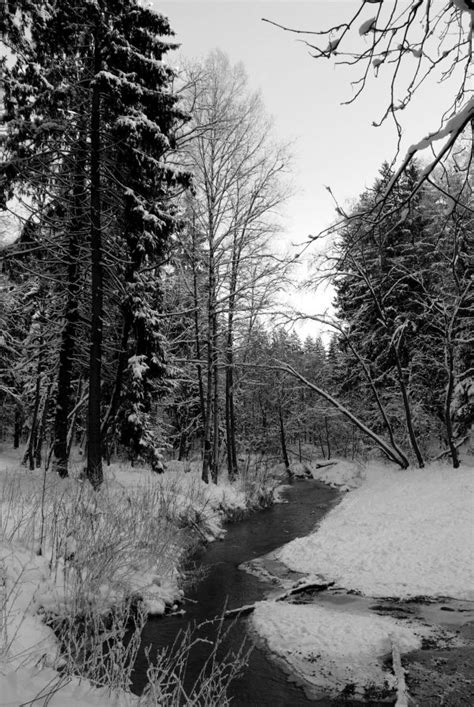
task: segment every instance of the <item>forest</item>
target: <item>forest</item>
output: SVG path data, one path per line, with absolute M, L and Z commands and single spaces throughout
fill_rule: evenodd
M 102 463 L 115 454 L 163 470 L 166 458 L 201 454 L 203 479 L 216 482 L 221 467 L 233 478 L 249 449 L 283 459 L 289 470 L 288 449 L 309 442 L 320 447 L 322 455 L 373 454 L 383 440 L 382 452 L 405 467 L 413 457 L 418 465 L 447 450 L 457 467 L 456 446 L 472 425 L 472 293 L 468 243 L 472 229 L 472 196 L 467 175 L 471 157 L 468 136 L 450 162 L 410 198 L 424 166 L 413 163 L 384 197 L 394 171 L 385 163 L 370 189 L 360 195 L 320 262 L 315 262 L 310 288 L 329 278 L 335 290 L 334 316 L 320 318 L 334 332 L 326 348 L 317 333 L 301 342 L 293 323 L 299 316 L 281 304 L 281 292 L 292 287 L 292 254 L 279 250 L 278 209 L 288 196 L 289 148 L 275 141 L 260 97 L 249 89 L 245 71 L 218 52 L 176 74 L 163 59 L 173 47 L 167 20 L 137 6 L 125 21 L 122 9 L 97 18 L 87 2 L 82 12 L 65 2 L 55 16 L 45 19 L 40 7 L 26 5 L 20 19 L 4 27 L 4 39 L 18 60 L 4 69 L 3 204 L 19 201 L 26 216 L 16 224 L 4 217 L 4 232 L 16 227 L 19 236 L 2 253 L 2 297 L 1 381 L 2 437 L 24 448 L 24 463 L 34 470 L 46 459 L 62 477 L 67 475 L 71 447 L 81 447 L 88 479 L 97 488 L 103 479 Z M 31 22 L 32 37 L 24 40 Z
M 474 408 L 472 248 L 474 203 L 472 188 L 474 105 L 468 86 L 470 52 L 457 96 L 440 129 L 416 143 L 400 163 L 390 153 L 348 205 L 335 202 L 332 224 L 297 247 L 285 239 L 284 208 L 292 196 L 292 146 L 279 138 L 260 93 L 252 88 L 244 67 L 218 48 L 203 58 L 172 63 L 178 47 L 169 19 L 139 0 L 8 0 L 0 6 L 0 468 L 8 478 L 2 485 L 2 543 L 24 543 L 21 572 L 0 556 L 0 569 L 16 588 L 25 571 L 50 572 L 54 580 L 35 602 L 61 643 L 67 675 L 86 676 L 94 686 L 128 689 L 147 614 L 176 612 L 183 595 L 185 562 L 199 546 L 220 537 L 223 523 L 279 501 L 276 486 L 302 476 L 352 490 L 366 465 L 403 472 L 396 484 L 414 484 L 439 463 L 462 475 L 471 445 Z M 422 0 L 410 4 L 399 27 L 392 13 L 382 26 L 382 2 L 367 0 L 377 15 L 361 24 L 357 34 L 369 44 L 349 61 L 363 72 L 356 92 L 363 92 L 368 74 L 386 63 L 393 73 L 386 119 L 393 119 L 401 136 L 399 113 L 415 91 L 432 33 L 440 26 L 426 5 L 426 32 L 416 45 L 407 41 Z M 240 653 L 221 670 L 212 663 L 212 686 L 201 676 L 184 701 L 177 697 L 186 681 L 175 673 L 176 654 L 153 673 L 146 704 L 226 705 L 223 690 L 248 659 Z M 328 47 L 316 46 L 314 33 L 304 40 L 314 59 L 334 59 L 359 19 L 358 10 L 349 22 L 319 33 Z M 461 19 L 473 9 L 461 0 L 448 10 L 460 33 L 456 44 L 428 66 L 427 75 L 444 59 L 461 67 L 466 40 Z M 393 97 L 399 69 L 407 54 L 418 63 L 401 107 Z M 135 632 L 120 658 L 102 656 L 105 639 L 121 644 L 135 610 Z M 341 587 L 370 596 L 404 596 L 399 586 L 385 595 L 350 578 Z M 303 252 L 312 254 L 308 273 L 303 280 L 296 266 Z M 312 315 L 295 305 L 299 292 L 313 299 Z M 444 480 L 433 471 L 433 513 Z M 330 308 L 317 307 L 323 286 L 333 292 Z M 165 698 L 164 675 L 174 677 L 173 697 Z M 276 31 L 305 33 L 270 21 Z M 50 588 L 61 576 L 61 599 Z M 315 471 L 335 467 L 334 479 Z M 403 42 L 395 47 L 390 39 L 404 32 Z M 295 556 L 295 572 L 307 561 Z M 91 626 L 77 631 L 77 618 Z M 266 609 L 256 607 L 256 623 Z M 89 631 L 95 642 L 82 644 Z

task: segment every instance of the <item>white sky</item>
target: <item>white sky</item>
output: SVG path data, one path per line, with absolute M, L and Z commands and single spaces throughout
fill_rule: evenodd
M 303 243 L 308 234 L 315 234 L 331 224 L 335 217 L 333 201 L 323 185 L 329 185 L 342 205 L 355 198 L 374 181 L 381 163 L 392 158 L 396 144 L 394 126 L 372 127 L 372 121 L 380 118 L 386 105 L 388 85 L 382 69 L 378 78 L 372 77 L 367 91 L 353 105 L 340 105 L 353 94 L 349 83 L 359 75 L 345 67 L 335 67 L 332 60 L 314 60 L 298 37 L 261 21 L 262 16 L 298 29 L 317 30 L 347 20 L 359 0 L 315 0 L 308 2 L 281 0 L 220 0 L 216 1 L 188 0 L 161 1 L 153 0 L 151 4 L 169 18 L 184 57 L 199 58 L 218 47 L 228 54 L 232 62 L 242 61 L 246 67 L 251 87 L 260 90 L 267 110 L 274 117 L 276 134 L 284 141 L 294 141 L 294 170 L 292 182 L 296 194 L 285 207 L 284 220 L 287 242 Z M 447 103 L 448 87 L 435 84 L 422 92 L 403 116 L 405 123 L 404 149 L 438 127 L 442 108 Z M 308 311 L 321 312 L 329 305 L 330 293 L 299 296 L 296 305 Z M 368 4 L 366 13 L 360 21 L 372 15 L 374 6 Z M 355 41 L 363 45 L 368 40 L 357 36 Z M 299 274 L 302 278 L 306 266 L 302 263 Z

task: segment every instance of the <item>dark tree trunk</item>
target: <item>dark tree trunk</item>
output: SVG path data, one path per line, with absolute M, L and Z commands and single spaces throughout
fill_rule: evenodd
M 212 472 L 214 466 L 212 436 L 213 427 L 211 421 L 217 419 L 218 410 L 213 410 L 213 393 L 215 389 L 214 383 L 214 379 L 217 375 L 216 356 L 214 349 L 216 342 L 216 314 L 215 310 L 216 306 L 215 297 L 216 283 L 215 268 L 213 252 L 213 244 L 211 240 L 210 244 L 209 261 L 209 282 L 208 305 L 208 331 L 207 354 L 207 381 L 206 392 L 205 415 L 203 435 L 203 454 L 202 479 L 205 483 L 209 483 L 209 473 Z M 214 430 L 216 426 L 214 423 Z
M 40 337 L 38 349 L 39 351 L 38 356 L 36 376 L 34 406 L 31 421 L 31 425 L 26 449 L 23 460 L 23 464 L 28 463 L 30 471 L 35 469 L 35 461 L 34 452 L 37 444 L 38 426 L 38 414 L 40 405 L 41 395 L 42 354 L 43 343 L 42 337 Z
M 132 315 L 128 308 L 123 314 L 123 321 L 122 332 L 119 356 L 118 357 L 113 390 L 109 406 L 102 422 L 101 429 L 102 440 L 104 439 L 108 431 L 116 418 L 119 407 L 123 381 L 123 375 L 128 363 L 128 342 L 132 324 Z
M 23 418 L 22 411 L 18 405 L 15 409 L 14 432 L 13 441 L 13 445 L 15 449 L 19 448 L 21 439 L 21 435 L 23 424 Z
M 411 445 L 417 459 L 419 468 L 424 468 L 424 462 L 417 440 L 415 431 L 413 425 L 410 403 L 401 365 L 398 353 L 395 346 L 394 348 L 397 372 L 399 384 L 402 395 L 403 403 L 404 407 L 406 424 Z
M 324 460 L 325 458 L 326 460 L 326 453 L 324 447 L 324 446 L 320 431 L 319 433 L 318 431 L 318 438 L 322 454 Z
M 330 440 L 329 425 L 327 416 L 326 415 L 324 419 L 325 423 L 326 443 L 327 449 L 327 458 L 331 460 L 331 449 Z
M 103 277 L 101 215 L 101 178 L 100 174 L 101 156 L 101 99 L 99 86 L 95 82 L 92 88 L 91 120 L 90 129 L 90 211 L 91 227 L 90 231 L 91 243 L 91 319 L 89 373 L 89 393 L 87 427 L 88 439 L 87 478 L 95 489 L 99 488 L 103 480 L 101 437 L 101 378 L 103 323 Z M 102 69 L 102 63 L 99 39 L 96 33 L 95 40 L 94 70 L 95 76 Z
M 371 389 L 383 421 L 388 433 L 391 445 L 396 451 L 400 457 L 405 462 L 407 467 L 409 466 L 409 461 L 396 442 L 394 432 L 373 379 L 370 369 L 351 342 L 349 337 L 345 332 L 338 330 L 343 336 L 345 341 L 357 359 L 362 369 Z
M 211 473 L 211 478 L 216 485 L 218 481 L 219 451 L 219 374 L 217 356 L 218 358 L 217 339 L 218 334 L 217 323 L 217 316 L 214 312 L 213 323 L 213 383 L 213 399 L 212 403 L 213 425 L 213 439 L 212 450 Z
M 67 443 L 67 456 L 69 460 L 69 458 L 74 438 L 75 428 L 76 424 L 77 412 L 80 405 L 82 394 L 82 378 L 80 378 L 77 385 L 77 392 L 76 396 L 75 403 L 71 417 L 68 430 Z
M 454 468 L 459 468 L 460 464 L 458 451 L 454 442 L 451 414 L 451 409 L 452 397 L 454 386 L 454 361 L 452 344 L 448 341 L 446 344 L 445 354 L 446 364 L 448 375 L 448 382 L 446 387 L 445 404 L 445 409 L 444 413 L 445 417 L 445 422 L 449 447 Z
M 35 451 L 35 462 L 37 468 L 41 467 L 42 461 L 42 449 L 44 440 L 50 400 L 51 387 L 51 383 L 49 383 L 45 394 L 38 428 Z
M 41 303 L 38 314 L 38 324 L 39 330 L 36 343 L 37 351 L 37 360 L 34 402 L 29 435 L 27 445 L 23 459 L 23 464 L 28 463 L 30 471 L 35 469 L 35 451 L 38 440 L 38 420 L 41 401 L 41 379 L 44 367 L 44 344 L 43 331 L 44 313 L 43 306 Z
M 234 394 L 234 380 L 232 331 L 230 327 L 228 333 L 227 342 L 225 388 L 225 397 L 226 407 L 225 409 L 226 421 L 227 462 L 229 479 L 234 479 L 238 473 L 237 457 L 235 433 L 235 417 Z
M 205 403 L 203 379 L 201 361 L 201 344 L 200 335 L 199 312 L 198 282 L 196 269 L 197 255 L 194 224 L 193 222 L 192 239 L 192 262 L 193 284 L 193 300 L 194 314 L 193 318 L 196 358 L 198 362 L 197 369 L 199 399 L 203 431 L 206 425 L 206 407 Z
M 73 190 L 73 213 L 69 231 L 67 259 L 68 263 L 66 304 L 64 313 L 65 323 L 62 331 L 57 384 L 57 391 L 54 430 L 54 470 L 63 478 L 68 475 L 68 459 L 69 455 L 68 440 L 68 424 L 73 401 L 73 358 L 75 350 L 79 307 L 79 245 L 83 195 L 84 187 L 84 172 L 85 166 L 82 156 L 76 156 Z
M 290 477 L 291 473 L 290 465 L 287 448 L 286 438 L 286 434 L 284 424 L 282 409 L 280 403 L 279 408 L 279 415 L 280 437 L 280 441 L 282 454 L 282 458 L 287 472 Z
M 230 279 L 229 306 L 227 329 L 225 391 L 227 462 L 229 479 L 233 479 L 238 475 L 238 470 L 236 446 L 235 423 L 234 386 L 234 359 L 233 354 L 234 338 L 234 315 L 236 303 L 236 297 L 238 273 L 241 249 L 239 242 L 235 235 L 233 246 L 231 275 Z

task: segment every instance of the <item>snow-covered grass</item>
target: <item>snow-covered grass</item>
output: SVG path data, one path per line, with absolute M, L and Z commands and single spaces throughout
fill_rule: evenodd
M 255 495 L 249 498 L 248 481 L 206 485 L 199 479 L 199 469 L 173 462 L 166 473 L 158 475 L 117 463 L 105 468 L 105 482 L 97 493 L 86 482 L 80 481 L 79 466 L 71 478 L 61 480 L 51 472 L 26 472 L 12 454 L 0 456 L 0 483 L 2 498 L 0 509 L 0 628 L 1 632 L 0 694 L 12 704 L 27 702 L 44 689 L 46 695 L 40 704 L 125 704 L 122 691 L 130 681 L 130 654 L 137 647 L 140 627 L 146 613 L 162 614 L 182 597 L 181 563 L 196 543 L 222 536 L 225 518 L 244 513 L 250 504 L 259 502 Z M 139 598 L 141 607 L 135 615 L 137 625 L 134 639 L 125 649 L 121 640 L 128 625 L 133 603 Z M 88 697 L 91 686 L 70 675 L 76 671 L 86 675 L 95 685 L 107 685 L 108 697 Z M 106 637 L 117 649 L 107 664 L 103 659 L 103 644 Z M 45 617 L 62 639 L 62 651 L 53 632 L 41 619 Z M 82 624 L 75 624 L 76 617 L 81 617 Z
M 357 464 L 340 463 L 324 468 L 310 467 L 314 476 L 350 491 L 310 536 L 293 540 L 276 553 L 276 558 L 293 570 L 304 573 L 307 580 L 334 581 L 337 587 L 374 597 L 416 598 L 420 596 L 453 598 L 474 601 L 474 468 L 465 464 L 458 470 L 440 463 L 431 464 L 425 470 L 411 469 L 402 472 L 385 465 L 370 465 L 362 471 Z M 398 645 L 402 653 L 420 647 L 422 636 L 431 636 L 433 629 L 419 621 L 397 619 L 368 612 L 366 607 L 330 604 L 321 597 L 316 605 L 293 605 L 282 602 L 263 602 L 257 605 L 253 618 L 253 626 L 274 654 L 308 683 L 324 694 L 338 695 L 346 686 L 346 693 L 362 700 L 367 687 L 373 693 L 394 686 L 393 674 L 383 669 L 382 660 L 390 652 L 392 640 Z

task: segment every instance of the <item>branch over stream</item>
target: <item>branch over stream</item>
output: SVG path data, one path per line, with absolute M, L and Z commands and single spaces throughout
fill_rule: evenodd
M 332 581 L 325 583 L 321 583 L 309 582 L 295 586 L 274 598 L 274 601 L 283 601 L 289 597 L 298 595 L 310 591 L 322 592 L 333 586 L 336 582 Z M 254 611 L 256 604 L 256 603 L 225 611 L 224 616 L 225 619 L 248 615 Z

